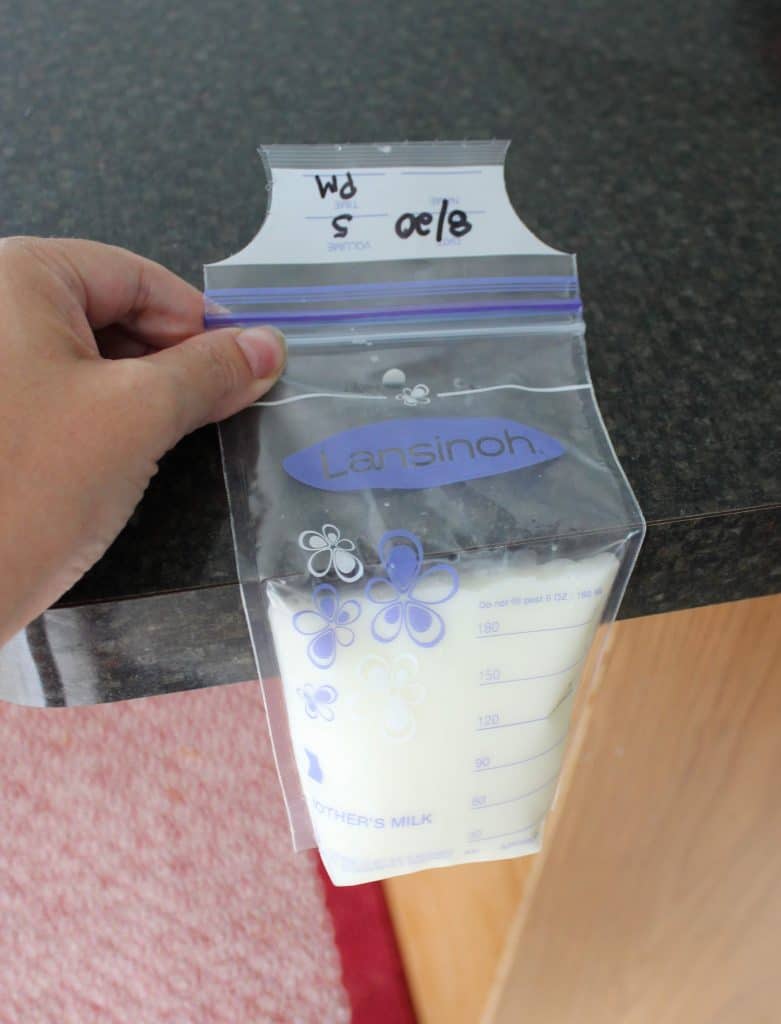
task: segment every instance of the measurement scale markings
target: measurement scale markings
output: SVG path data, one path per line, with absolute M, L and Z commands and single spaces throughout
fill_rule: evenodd
M 585 656 L 583 656 L 571 665 L 555 672 L 525 677 L 519 677 L 508 679 L 502 679 L 484 682 L 480 683 L 479 686 L 489 686 L 536 680 L 554 677 L 565 673 L 577 667 L 583 661 Z
M 488 836 L 482 836 L 474 841 L 487 841 L 505 838 L 531 829 L 535 827 L 545 818 L 547 811 L 546 811 L 533 822 L 522 827 L 505 833 Z
M 538 723 L 548 721 L 550 716 L 546 715 L 538 718 L 507 723 L 502 723 L 484 726 L 478 726 L 476 731 L 486 731 L 525 725 Z
M 571 686 L 568 691 L 548 714 L 544 716 L 528 720 L 522 720 L 514 722 L 478 726 L 475 731 L 486 731 L 540 723 L 549 721 L 551 717 L 564 703 L 574 692 Z
M 497 770 L 521 765 L 540 758 L 558 748 L 567 739 L 568 730 L 553 745 L 534 755 L 512 762 L 495 765 L 489 765 L 484 767 L 472 769 L 475 773 L 493 770 Z
M 538 633 L 568 630 L 578 628 L 582 628 L 591 624 L 592 620 L 591 617 L 589 620 L 564 626 L 549 627 L 545 627 L 534 629 L 500 633 L 482 633 L 475 636 L 476 639 L 484 639 L 523 635 L 534 634 Z
M 542 791 L 553 783 L 557 781 L 559 774 L 558 772 L 542 784 L 527 792 L 506 800 L 498 801 L 488 804 L 483 804 L 472 809 L 476 811 L 504 805 L 518 801 Z

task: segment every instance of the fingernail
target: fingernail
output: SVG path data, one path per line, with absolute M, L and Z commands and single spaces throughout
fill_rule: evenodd
M 232 310 L 218 303 L 206 296 L 204 296 L 204 310 L 207 315 L 230 315 Z
M 240 332 L 236 339 L 245 356 L 254 376 L 260 379 L 271 377 L 275 375 L 281 367 L 285 359 L 286 349 L 284 335 L 274 327 L 267 326 L 249 328 Z

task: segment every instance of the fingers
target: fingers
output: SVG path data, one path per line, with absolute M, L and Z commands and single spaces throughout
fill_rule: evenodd
M 199 291 L 159 264 L 119 247 L 81 239 L 20 238 L 7 240 L 5 245 L 17 250 L 21 259 L 37 260 L 61 278 L 81 307 L 91 327 L 97 330 L 117 323 L 142 342 L 161 348 L 174 344 L 203 330 L 203 296 Z
M 120 325 L 111 325 L 94 333 L 100 355 L 105 359 L 120 359 L 133 358 L 150 354 L 157 349 L 141 339 Z
M 224 419 L 262 397 L 276 381 L 282 371 L 286 354 L 283 336 L 272 327 L 256 327 L 242 331 L 235 328 L 208 331 L 139 360 L 131 360 L 124 365 L 132 371 L 145 373 L 145 388 L 159 399 L 153 405 L 158 422 L 154 427 L 160 437 L 163 451 L 173 445 L 185 434 L 207 423 Z

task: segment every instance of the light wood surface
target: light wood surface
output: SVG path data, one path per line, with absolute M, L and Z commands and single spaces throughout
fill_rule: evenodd
M 384 886 L 419 1024 L 476 1024 L 496 973 L 496 969 L 534 862 L 534 856 L 517 859 L 466 865 L 422 872 L 387 880 Z
M 544 850 L 537 857 L 428 872 L 387 881 L 385 888 L 421 1024 L 645 1024 L 764 1024 L 781 1018 L 781 737 L 781 597 L 735 603 L 617 623 L 595 687 L 581 699 L 554 815 L 547 825 Z
M 534 886 L 518 911 L 487 1020 L 494 1024 L 706 1024 L 778 1024 L 781 1011 L 781 596 L 717 606 L 621 623 L 603 667 L 601 686 L 582 709 L 562 783 L 561 795 L 539 861 Z

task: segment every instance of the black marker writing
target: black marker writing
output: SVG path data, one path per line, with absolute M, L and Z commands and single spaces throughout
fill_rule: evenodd
M 341 215 L 334 217 L 331 223 L 334 230 L 334 238 L 342 238 L 346 237 L 348 230 L 347 224 L 353 219 L 352 214 L 341 214 Z
M 443 199 L 438 212 L 435 235 L 436 241 L 441 242 L 446 232 L 454 237 L 459 238 L 467 234 L 473 227 L 464 210 L 453 210 L 449 212 L 449 204 L 447 199 Z M 432 214 L 426 211 L 417 214 L 410 212 L 404 213 L 396 220 L 395 229 L 398 238 L 407 239 L 414 235 L 427 236 L 431 234 L 431 228 L 434 218 Z
M 354 182 L 351 172 L 347 172 L 345 182 L 339 187 L 337 175 L 331 175 L 331 177 L 323 180 L 319 174 L 315 176 L 317 187 L 319 191 L 320 198 L 326 198 L 329 193 L 337 194 L 343 199 L 351 199 L 357 194 L 357 187 Z
M 461 237 L 471 231 L 472 225 L 464 211 L 460 210 L 453 210 L 448 217 L 448 226 L 451 234 L 456 237 Z
M 414 233 L 424 236 L 430 234 L 430 229 L 428 226 L 433 222 L 433 217 L 431 213 L 425 212 L 416 215 L 411 213 L 402 214 L 398 219 L 395 227 L 396 233 L 400 238 L 405 239 L 409 238 Z

